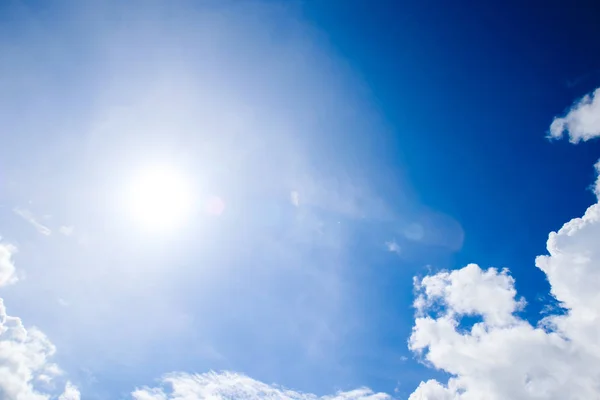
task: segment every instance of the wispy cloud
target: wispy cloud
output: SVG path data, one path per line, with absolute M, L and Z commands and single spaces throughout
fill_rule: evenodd
M 13 210 L 15 214 L 19 216 L 29 223 L 41 234 L 47 236 L 51 235 L 52 232 L 51 229 L 39 222 L 35 217 L 32 212 L 26 209 L 18 207 L 15 207 Z
M 290 194 L 290 200 L 293 205 L 297 207 L 299 206 L 299 193 L 296 191 L 292 191 Z
M 2 299 L 0 299 L 0 331 L 4 333 L 0 338 L 0 343 L 2 364 L 11 366 L 0 374 L 0 391 L 3 395 L 2 399 L 35 399 L 46 400 L 50 398 L 50 393 L 41 393 L 34 381 L 50 383 L 62 374 L 61 369 L 55 364 L 50 361 L 56 350 L 54 346 L 44 333 L 35 328 L 25 328 L 20 318 L 8 315 Z M 79 391 L 67 381 L 65 390 L 58 399 L 65 400 L 79 400 Z
M 376 393 L 366 387 L 346 392 L 341 391 L 335 394 L 321 397 L 308 393 L 298 392 L 275 385 L 269 385 L 240 374 L 229 372 L 218 373 L 210 372 L 211 373 L 199 374 L 173 373 L 163 377 L 161 387 L 148 387 L 135 390 L 132 395 L 135 400 L 173 400 L 186 398 L 193 399 L 216 399 L 257 400 L 268 399 L 279 400 L 392 400 L 391 396 L 384 393 Z
M 69 302 L 62 298 L 58 298 L 58 301 L 57 299 L 58 304 L 64 307 L 68 307 L 69 306 Z
M 401 254 L 401 248 L 399 244 L 394 240 L 390 241 L 385 242 L 386 247 L 389 252 L 391 252 L 395 253 L 399 255 Z
M 71 236 L 74 232 L 74 226 L 60 226 L 59 228 L 59 232 L 65 236 Z

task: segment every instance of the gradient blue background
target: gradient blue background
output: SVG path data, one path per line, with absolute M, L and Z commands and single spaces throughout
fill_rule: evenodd
M 577 147 L 545 138 L 550 122 L 577 99 L 600 85 L 600 11 L 595 1 L 495 2 L 461 1 L 399 1 L 329 0 L 292 2 L 266 2 L 289 8 L 317 32 L 325 47 L 356 77 L 363 95 L 371 100 L 369 110 L 355 109 L 349 113 L 373 113 L 383 130 L 334 131 L 318 138 L 320 148 L 313 153 L 317 169 L 327 169 L 328 153 L 359 170 L 378 172 L 370 184 L 389 204 L 406 195 L 422 209 L 430 209 L 459 223 L 465 238 L 457 252 L 435 246 L 407 252 L 403 258 L 385 251 L 383 243 L 392 238 L 386 222 L 364 225 L 355 221 L 346 221 L 352 228 L 344 280 L 357 295 L 351 312 L 359 314 L 362 324 L 340 341 L 335 352 L 337 369 L 295 366 L 298 349 L 267 335 L 264 331 L 242 332 L 236 322 L 221 321 L 227 334 L 218 333 L 218 346 L 229 355 L 227 362 L 199 359 L 189 354 L 187 345 L 169 344 L 151 348 L 137 367 L 116 364 L 109 370 L 95 369 L 87 391 L 121 393 L 171 370 L 234 369 L 257 379 L 320 394 L 364 385 L 406 398 L 422 380 L 440 376 L 415 361 L 405 345 L 413 322 L 412 277 L 445 268 L 458 268 L 472 261 L 483 267 L 509 267 L 518 291 L 529 303 L 522 315 L 535 323 L 545 305 L 551 303 L 543 273 L 534 268 L 534 256 L 544 253 L 548 233 L 582 212 L 595 199 L 588 188 L 595 174 L 592 168 L 600 153 L 600 142 Z M 61 22 L 67 6 L 52 2 L 23 2 L 29 11 L 44 21 L 47 29 L 56 29 L 76 50 L 66 64 L 42 60 L 45 70 L 61 88 L 74 114 L 88 106 L 82 87 L 94 88 L 86 73 L 95 60 Z M 16 1 L 0 4 L 0 33 L 6 41 L 24 29 Z M 12 136 L 12 150 L 3 152 L 2 166 L 25 167 L 19 152 L 37 139 L 34 133 Z M 228 278 L 232 304 L 221 303 L 222 311 L 244 304 L 244 297 L 260 295 L 242 287 L 243 273 L 237 280 Z M 79 368 L 66 343 L 60 343 L 60 330 L 45 322 L 39 323 L 57 343 L 66 370 Z M 229 218 L 226 214 L 212 239 L 216 242 L 226 237 L 233 242 L 246 237 L 243 232 L 232 238 L 227 231 L 239 225 L 234 205 Z M 250 205 L 276 209 L 286 202 L 258 190 L 243 195 L 253 198 Z M 250 252 L 238 256 L 247 263 L 259 264 L 269 257 Z M 1 110 L 17 110 L 31 100 L 15 98 Z M 394 181 L 410 181 L 411 192 L 401 194 Z M 236 188 L 223 183 L 214 185 L 223 193 L 235 196 Z M 176 245 L 188 262 L 190 240 Z M 248 316 L 267 317 L 248 305 Z M 292 217 L 283 209 L 277 221 Z M 267 227 L 277 235 L 278 224 Z M 25 315 L 36 313 L 22 306 Z M 37 162 L 43 166 L 43 153 Z

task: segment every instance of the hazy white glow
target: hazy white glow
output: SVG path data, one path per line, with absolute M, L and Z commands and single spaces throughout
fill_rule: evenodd
M 171 229 L 181 224 L 191 211 L 193 198 L 190 184 L 182 173 L 173 168 L 166 166 L 156 166 L 143 170 L 132 179 L 127 195 L 127 199 L 130 215 L 146 229 L 157 230 Z

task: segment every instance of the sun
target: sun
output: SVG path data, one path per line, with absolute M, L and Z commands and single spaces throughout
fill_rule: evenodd
M 157 231 L 171 230 L 181 225 L 190 214 L 193 203 L 193 197 L 190 183 L 183 173 L 172 167 L 161 165 L 143 169 L 134 175 L 128 188 L 126 199 L 129 215 L 145 229 Z

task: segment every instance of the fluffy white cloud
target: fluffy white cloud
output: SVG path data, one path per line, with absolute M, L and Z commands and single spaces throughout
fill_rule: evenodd
M 20 318 L 7 315 L 3 300 L 0 298 L 0 398 L 7 400 L 47 400 L 53 397 L 39 388 L 48 386 L 56 376 L 60 375 L 61 371 L 58 366 L 49 360 L 55 352 L 55 348 L 48 338 L 39 330 L 35 328 L 26 329 Z M 68 382 L 66 388 L 59 400 L 79 400 L 79 393 L 73 385 Z
M 566 313 L 549 315 L 535 327 L 515 314 L 524 304 L 522 300 L 517 300 L 514 282 L 506 270 L 500 271 L 493 268 L 484 270 L 473 264 L 452 272 L 441 272 L 416 282 L 418 296 L 415 305 L 418 314 L 409 343 L 410 348 L 423 356 L 428 364 L 453 375 L 446 384 L 431 380 L 421 383 L 409 400 L 460 400 L 483 399 L 496 400 L 545 399 L 600 399 L 600 270 L 600 201 L 587 209 L 583 216 L 569 221 L 557 232 L 550 233 L 547 243 L 548 255 L 538 256 L 535 265 L 546 274 L 553 295 L 565 309 Z M 595 94 L 584 98 L 563 118 L 556 119 L 551 129 L 553 136 L 560 137 L 565 129 L 574 143 L 600 134 L 600 93 L 597 89 Z M 480 316 L 482 321 L 474 324 L 469 330 L 461 329 L 461 319 L 465 316 Z M 600 177 L 594 186 L 600 200 Z M 600 173 L 600 163 L 595 166 Z
M 65 389 L 62 395 L 60 396 L 59 396 L 58 400 L 80 400 L 80 393 L 76 387 L 72 384 L 69 382 L 67 382 Z
M 315 395 L 293 391 L 278 386 L 270 385 L 260 382 L 243 375 L 229 372 L 217 373 L 212 372 L 193 375 L 182 373 L 169 374 L 163 378 L 161 387 L 137 389 L 131 394 L 135 400 L 193 400 L 206 399 L 223 400 L 227 399 L 246 400 L 272 399 L 277 400 L 387 400 L 392 398 L 388 395 L 381 393 L 375 393 L 366 388 L 362 388 L 346 392 L 339 392 L 333 395 L 319 397 Z
M 442 300 L 447 306 L 448 317 L 454 314 L 463 315 L 480 315 L 489 326 L 504 326 L 514 322 L 513 313 L 523 307 L 524 300 L 515 301 L 514 281 L 508 274 L 507 269 L 500 272 L 493 268 L 483 271 L 476 264 L 470 264 L 463 268 L 452 272 L 443 272 L 423 278 L 421 282 L 416 285 L 418 289 L 422 289 L 423 294 L 419 296 L 415 302 L 415 306 L 419 312 L 431 307 L 433 303 Z
M 573 106 L 565 116 L 555 118 L 550 127 L 550 137 L 555 138 L 561 138 L 566 133 L 572 143 L 577 143 L 580 141 L 585 141 L 600 136 L 600 87 L 591 94 L 585 96 L 576 103 Z
M 60 368 L 49 360 L 55 352 L 55 348 L 48 338 L 39 330 L 35 328 L 26 329 L 20 318 L 8 315 L 3 301 L 0 297 L 0 398 L 4 400 L 50 400 L 51 395 L 43 392 L 40 388 L 49 386 L 55 377 L 61 374 Z M 15 268 L 11 258 L 16 249 L 13 245 L 0 244 L 0 287 L 15 282 L 14 274 Z M 79 400 L 79 391 L 68 382 L 66 388 L 59 400 Z

